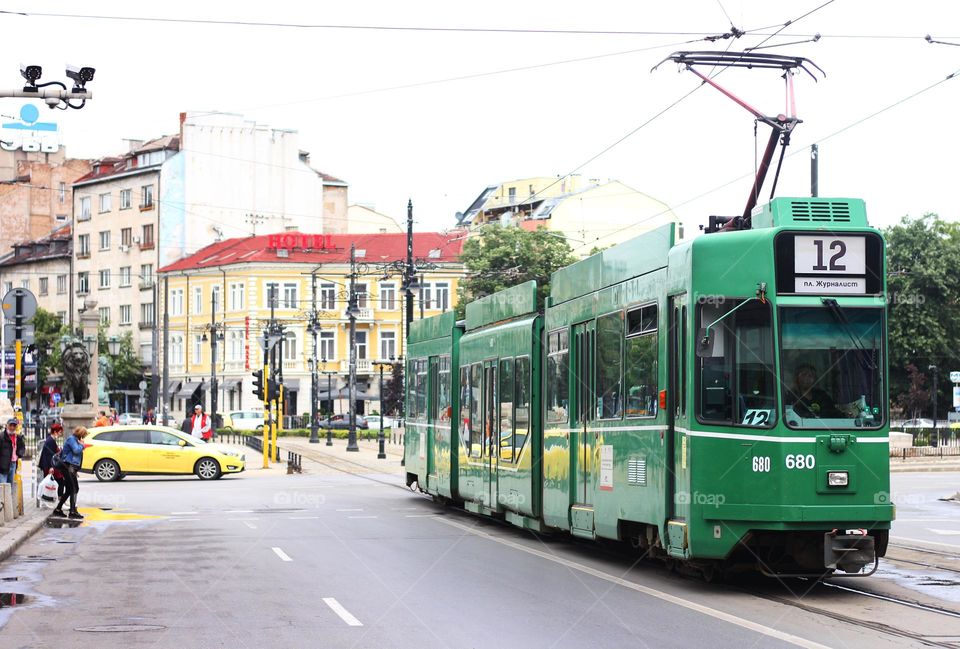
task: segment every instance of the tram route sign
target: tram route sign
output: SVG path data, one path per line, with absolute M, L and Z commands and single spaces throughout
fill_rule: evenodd
M 949 373 L 950 381 L 956 383 L 960 383 L 960 371 L 952 371 Z
M 877 295 L 883 291 L 883 245 L 880 237 L 868 232 L 782 232 L 775 238 L 777 294 L 812 295 Z

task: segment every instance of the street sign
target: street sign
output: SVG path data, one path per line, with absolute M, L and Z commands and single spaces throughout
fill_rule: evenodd
M 953 406 L 956 408 L 960 408 L 960 386 L 953 386 Z
M 140 381 L 138 385 L 139 389 L 139 390 L 144 391 L 146 390 L 148 386 L 146 382 L 147 381 Z
M 960 371 L 951 371 L 949 376 L 950 376 L 951 383 L 952 382 L 956 383 L 960 383 Z
M 53 392 L 52 396 L 54 403 L 59 403 L 61 399 L 61 394 L 58 392 Z
M 35 341 L 35 329 L 33 324 L 25 324 L 21 326 L 21 339 L 24 345 L 32 345 Z M 5 324 L 3 333 L 4 339 L 8 345 L 12 345 L 16 338 L 16 329 L 12 315 Z
M 7 320 L 12 320 L 17 315 L 16 308 L 17 297 L 21 297 L 21 307 L 19 315 L 23 318 L 24 321 L 31 319 L 35 314 L 38 306 L 36 298 L 28 289 L 22 288 L 13 288 L 3 297 L 2 304 L 2 312 Z

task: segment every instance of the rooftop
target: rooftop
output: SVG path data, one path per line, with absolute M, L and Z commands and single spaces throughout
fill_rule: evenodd
M 12 245 L 13 251 L 0 259 L 0 267 L 9 267 L 25 263 L 29 263 L 58 258 L 70 258 L 72 254 L 72 230 L 69 224 L 59 228 L 43 238 L 33 241 L 24 241 Z
M 141 166 L 146 154 L 161 151 L 179 151 L 180 145 L 180 137 L 173 135 L 168 135 L 148 141 L 138 147 L 133 151 L 117 156 L 107 156 L 93 162 L 91 172 L 77 179 L 74 184 L 94 182 L 124 173 L 134 172 L 141 169 L 157 168 L 163 159 L 153 158 L 145 165 Z

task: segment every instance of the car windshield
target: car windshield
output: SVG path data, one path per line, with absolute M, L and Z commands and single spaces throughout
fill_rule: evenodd
M 882 344 L 883 336 L 882 309 L 843 309 L 834 303 L 823 307 L 785 308 L 781 310 L 781 368 L 784 415 L 789 427 L 807 429 L 843 429 L 880 426 L 884 416 Z

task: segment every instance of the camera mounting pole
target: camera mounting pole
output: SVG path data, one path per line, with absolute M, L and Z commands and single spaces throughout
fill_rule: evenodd
M 750 229 L 751 225 L 751 214 L 758 201 L 759 193 L 769 169 L 778 141 L 781 145 L 781 151 L 771 191 L 771 199 L 774 195 L 785 153 L 793 129 L 802 121 L 796 117 L 795 97 L 792 76 L 800 69 L 817 81 L 816 75 L 807 68 L 807 63 L 825 77 L 824 71 L 812 61 L 803 57 L 777 55 L 755 52 L 698 51 L 680 52 L 673 53 L 655 66 L 654 70 L 665 61 L 670 60 L 680 65 L 751 113 L 755 119 L 768 125 L 772 130 L 757 170 L 753 186 L 741 216 L 729 218 L 720 230 Z M 765 115 L 717 83 L 713 79 L 697 70 L 694 66 L 759 68 L 782 70 L 785 83 L 785 112 L 772 117 Z

